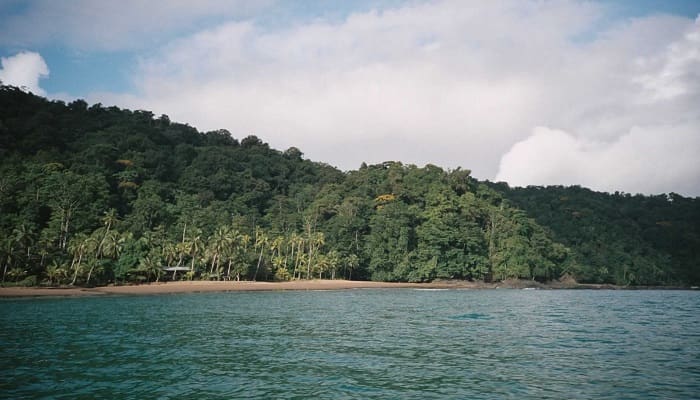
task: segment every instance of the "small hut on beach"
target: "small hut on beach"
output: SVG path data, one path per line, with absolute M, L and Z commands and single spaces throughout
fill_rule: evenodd
M 184 273 L 190 271 L 190 268 L 185 266 L 173 266 L 169 267 L 163 267 L 163 271 L 168 272 L 173 272 L 172 279 L 173 280 L 177 279 L 176 278 L 177 273 L 180 272 Z

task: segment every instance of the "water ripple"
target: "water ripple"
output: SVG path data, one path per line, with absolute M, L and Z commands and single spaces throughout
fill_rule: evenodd
M 0 398 L 92 399 L 97 398 L 144 399 L 312 398 L 355 399 L 379 398 L 500 399 L 582 399 L 695 398 L 700 391 L 700 293 L 677 291 L 457 291 L 367 290 L 327 292 L 233 293 L 101 298 L 0 300 Z

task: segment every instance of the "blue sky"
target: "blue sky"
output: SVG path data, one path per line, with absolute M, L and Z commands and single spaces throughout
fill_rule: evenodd
M 453 0 L 416 1 L 333 1 L 217 0 L 188 1 L 0 0 L 0 79 L 56 99 L 86 98 L 87 102 L 153 110 L 204 130 L 226 128 L 237 138 L 253 133 L 277 148 L 300 147 L 309 158 L 352 170 L 362 163 L 389 160 L 471 169 L 478 178 L 504 180 L 516 185 L 579 184 L 601 190 L 652 193 L 671 191 L 700 196 L 700 75 L 700 1 L 570 1 L 502 0 L 490 2 Z

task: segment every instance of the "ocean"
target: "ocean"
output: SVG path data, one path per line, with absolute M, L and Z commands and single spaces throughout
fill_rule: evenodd
M 17 399 L 370 399 L 688 399 L 700 397 L 700 291 L 518 290 L 456 290 L 360 289 L 335 291 L 246 292 L 136 296 L 12 299 L 0 299 L 0 398 Z

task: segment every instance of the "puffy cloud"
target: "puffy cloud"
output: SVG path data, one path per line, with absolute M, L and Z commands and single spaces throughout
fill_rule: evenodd
M 297 145 L 312 159 L 325 161 L 345 169 L 356 168 L 362 161 L 377 162 L 389 159 L 472 169 L 477 177 L 505 179 L 518 184 L 541 184 L 547 181 L 583 185 L 590 159 L 618 171 L 634 166 L 641 168 L 618 176 L 618 180 L 584 183 L 613 190 L 655 192 L 663 186 L 637 177 L 646 175 L 644 167 L 631 161 L 631 155 L 674 163 L 674 156 L 669 150 L 647 157 L 651 131 L 684 145 L 676 150 L 698 153 L 692 138 L 698 135 L 700 118 L 697 59 L 699 22 L 665 15 L 609 22 L 605 4 L 573 1 L 551 2 L 505 0 L 494 2 L 437 1 L 353 14 L 343 20 L 318 20 L 275 28 L 250 21 L 228 22 L 173 41 L 142 57 L 133 82 L 140 91 L 126 95 L 99 93 L 89 99 L 154 110 L 203 129 L 227 128 L 237 136 L 255 133 L 279 149 Z M 546 140 L 557 140 L 571 158 L 539 157 L 547 149 Z M 679 184 L 694 166 L 680 161 L 667 181 Z M 673 191 L 700 195 L 700 180 L 691 183 Z M 511 160 L 531 160 L 529 174 L 518 173 Z M 550 126 L 566 133 L 542 135 L 533 127 Z M 632 145 L 638 140 L 637 151 L 622 154 L 621 144 Z
M 320 21 L 274 30 L 247 22 L 228 23 L 173 42 L 156 54 L 145 55 L 135 85 L 143 90 L 135 96 L 109 100 L 140 108 L 152 108 L 205 129 L 225 127 L 238 135 L 256 133 L 277 147 L 301 146 L 309 157 L 354 169 L 363 161 L 378 162 L 391 158 L 419 164 L 430 162 L 451 167 L 465 165 L 484 176 L 493 176 L 499 157 L 522 135 L 521 126 L 532 127 L 538 118 L 533 108 L 539 95 L 538 80 L 545 78 L 551 67 L 540 61 L 567 47 L 567 37 L 579 34 L 600 11 L 593 5 L 563 2 L 546 8 L 539 3 L 513 1 L 474 5 L 460 2 L 418 4 L 390 10 L 354 14 L 339 22 Z M 522 69 L 530 70 L 537 76 L 529 77 Z
M 33 52 L 21 52 L 16 55 L 0 59 L 2 67 L 0 70 L 0 80 L 3 84 L 7 84 L 25 88 L 34 93 L 42 96 L 46 94 L 44 90 L 39 86 L 39 79 L 49 76 L 49 68 L 40 54 Z
M 646 89 L 649 100 L 653 102 L 673 99 L 680 96 L 698 95 L 700 88 L 700 16 L 695 22 L 695 26 L 686 33 L 683 38 L 671 44 L 664 53 L 657 57 L 638 60 L 639 64 L 651 71 L 638 77 L 637 81 Z
M 531 136 L 515 145 L 501 159 L 499 172 L 496 178 L 516 186 L 539 185 L 564 185 L 577 184 L 597 190 L 613 192 L 620 190 L 633 193 L 660 193 L 677 192 L 697 195 L 700 178 L 700 158 L 697 153 L 700 148 L 700 139 L 697 122 L 678 125 L 666 125 L 638 127 L 611 142 L 598 142 L 576 137 L 569 133 L 544 127 L 536 127 Z
M 579 184 L 600 190 L 611 191 L 620 190 L 636 193 L 678 192 L 696 196 L 700 195 L 700 110 L 697 106 L 700 102 L 700 17 L 678 39 L 668 44 L 659 52 L 636 58 L 629 72 L 629 89 L 616 92 L 620 97 L 606 107 L 617 115 L 594 113 L 590 116 L 599 126 L 583 121 L 573 127 L 578 129 L 578 134 L 542 127 L 534 129 L 531 136 L 517 143 L 502 157 L 496 179 L 516 185 Z M 601 137 L 585 130 L 598 127 L 605 132 L 608 123 L 609 136 Z

